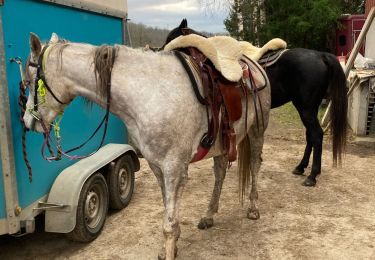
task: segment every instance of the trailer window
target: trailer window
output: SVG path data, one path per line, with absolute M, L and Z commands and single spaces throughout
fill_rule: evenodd
M 345 46 L 346 44 L 346 36 L 344 35 L 340 35 L 339 38 L 339 45 L 341 46 Z

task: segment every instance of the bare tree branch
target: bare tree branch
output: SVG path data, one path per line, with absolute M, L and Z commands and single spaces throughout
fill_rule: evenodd
M 198 0 L 198 2 L 201 7 L 207 14 L 212 15 L 220 11 L 229 11 L 231 6 L 232 5 L 234 1 L 232 0 Z

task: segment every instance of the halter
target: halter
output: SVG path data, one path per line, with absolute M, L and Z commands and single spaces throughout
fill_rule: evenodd
M 28 66 L 33 67 L 37 69 L 36 77 L 34 83 L 34 106 L 30 108 L 27 108 L 28 112 L 37 120 L 39 121 L 43 129 L 44 141 L 42 147 L 42 154 L 43 158 L 49 161 L 54 160 L 60 160 L 61 158 L 62 151 L 60 143 L 61 139 L 60 132 L 60 123 L 63 114 L 63 110 L 59 111 L 59 118 L 56 123 L 47 128 L 46 124 L 44 122 L 42 116 L 37 114 L 40 105 L 45 103 L 45 97 L 47 93 L 47 89 L 51 93 L 52 97 L 59 103 L 63 105 L 69 104 L 61 101 L 55 94 L 52 90 L 47 83 L 44 72 L 45 66 L 46 58 L 50 50 L 50 46 L 48 44 L 44 46 L 38 59 L 38 63 L 28 62 Z M 50 132 L 53 125 L 54 129 L 55 135 L 57 142 L 57 156 L 55 156 L 51 147 L 50 143 L 51 139 L 50 136 Z M 49 152 L 53 156 L 49 157 L 44 157 L 44 148 L 47 144 Z M 34 129 L 35 120 L 31 122 Z M 40 100 L 38 100 L 38 93 L 40 97 Z M 26 83 L 22 80 L 23 84 Z
M 41 53 L 38 59 L 38 63 L 29 62 L 29 66 L 37 68 L 37 74 L 35 79 L 34 88 L 34 110 L 38 112 L 38 91 L 40 95 L 40 96 L 44 97 L 46 94 L 47 90 L 49 91 L 55 100 L 59 103 L 63 105 L 67 105 L 67 103 L 62 102 L 54 93 L 47 83 L 45 77 L 44 68 L 45 70 L 45 63 L 46 59 L 44 59 L 44 55 L 48 56 L 49 48 L 50 47 L 47 43 L 43 48 Z
M 42 156 L 46 161 L 60 160 L 63 155 L 72 160 L 85 158 L 90 156 L 99 150 L 104 143 L 105 136 L 107 131 L 109 117 L 110 103 L 110 83 L 108 87 L 106 112 L 103 118 L 91 136 L 86 141 L 79 145 L 66 151 L 63 151 L 60 143 L 61 139 L 60 132 L 60 122 L 62 118 L 63 110 L 60 113 L 60 118 L 56 122 L 56 123 L 47 128 L 47 127 L 41 117 L 37 115 L 39 105 L 45 102 L 45 96 L 48 91 L 57 102 L 63 105 L 67 105 L 71 102 L 66 103 L 61 101 L 55 94 L 47 83 L 44 72 L 45 68 L 45 58 L 48 54 L 50 47 L 49 45 L 45 45 L 38 59 L 38 63 L 30 62 L 27 63 L 28 66 L 33 67 L 37 69 L 37 74 L 35 79 L 34 92 L 34 107 L 27 109 L 35 119 L 39 121 L 43 129 L 44 139 L 41 150 Z M 21 77 L 19 104 L 21 108 L 21 113 L 20 120 L 23 126 L 23 134 L 22 138 L 24 159 L 29 172 L 29 180 L 32 181 L 32 170 L 27 158 L 26 149 L 26 133 L 27 129 L 23 120 L 23 116 L 26 111 L 26 105 L 27 99 L 25 91 L 30 82 L 30 81 L 24 79 L 22 71 L 22 63 L 21 59 L 17 57 L 10 60 L 19 64 Z M 80 156 L 76 155 L 71 156 L 67 153 L 80 149 L 92 139 L 103 125 L 104 123 L 104 130 L 102 138 L 97 150 L 87 155 Z M 56 142 L 57 155 L 55 156 L 51 147 L 52 138 L 50 136 L 52 126 L 54 127 L 54 133 L 56 138 Z M 51 157 L 45 157 L 44 150 L 47 145 Z M 114 57 L 117 50 L 113 47 Z M 38 93 L 41 98 L 41 100 L 38 100 Z

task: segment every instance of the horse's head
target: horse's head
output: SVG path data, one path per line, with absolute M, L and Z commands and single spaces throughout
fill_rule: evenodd
M 50 128 L 50 124 L 54 121 L 57 116 L 62 113 L 64 108 L 71 100 L 71 98 L 62 95 L 61 91 L 63 83 L 56 79 L 55 76 L 57 65 L 57 59 L 52 60 L 48 58 L 52 52 L 52 48 L 60 41 L 58 37 L 54 32 L 52 35 L 50 41 L 46 44 L 41 43 L 37 35 L 30 33 L 29 43 L 30 47 L 30 53 L 25 66 L 24 80 L 25 86 L 29 88 L 29 94 L 26 105 L 26 110 L 23 118 L 27 128 L 40 132 L 45 132 Z
M 169 42 L 178 37 L 182 35 L 184 35 L 183 30 L 188 28 L 187 21 L 186 19 L 183 19 L 178 27 L 175 28 L 171 30 L 167 36 L 166 41 L 164 45 L 168 44 Z
M 201 36 L 206 37 L 206 36 L 188 27 L 188 24 L 186 19 L 183 19 L 178 27 L 175 28 L 171 30 L 169 34 L 167 36 L 165 44 L 164 43 L 163 47 L 176 38 L 183 35 L 194 34 L 200 35 Z

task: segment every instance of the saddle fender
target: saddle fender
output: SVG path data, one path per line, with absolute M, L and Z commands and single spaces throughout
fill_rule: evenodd
M 231 82 L 226 82 L 224 85 L 221 81 L 219 84 L 220 91 L 222 94 L 223 100 L 227 110 L 230 122 L 234 122 L 240 119 L 242 115 L 242 110 L 241 95 L 242 91 L 240 87 L 238 82 L 233 83 Z
M 126 153 L 130 153 L 133 163 L 135 172 L 139 170 L 140 166 L 135 150 L 129 144 L 107 144 L 91 156 L 83 159 L 62 171 L 58 176 L 53 184 L 48 196 L 47 203 L 51 203 L 51 205 L 59 205 L 61 206 L 47 208 L 45 214 L 45 231 L 49 232 L 66 233 L 70 232 L 75 228 L 77 208 L 78 202 L 83 185 L 90 176 L 109 163 Z

